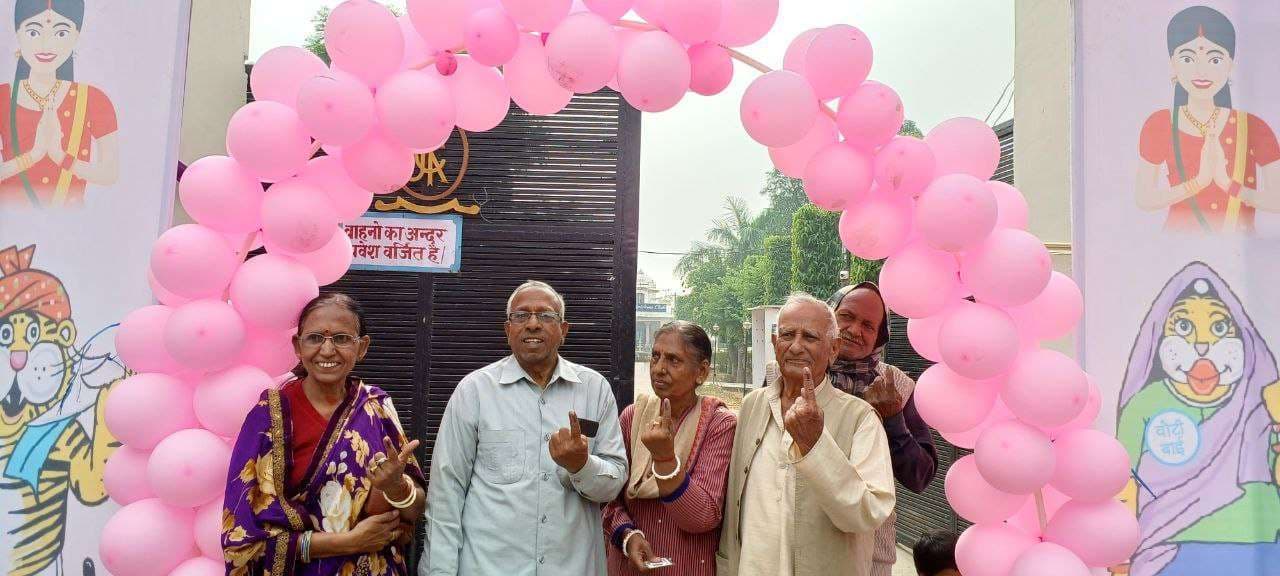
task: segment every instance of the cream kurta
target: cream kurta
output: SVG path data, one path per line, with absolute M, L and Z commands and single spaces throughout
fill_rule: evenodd
M 802 457 L 790 434 L 783 428 L 779 381 L 752 394 L 757 402 L 768 402 L 752 412 L 758 415 L 757 425 L 739 429 L 738 442 L 751 443 L 735 447 L 731 476 L 738 476 L 743 485 L 739 501 L 729 492 L 727 505 L 732 508 L 741 503 L 740 532 L 726 525 L 726 537 L 740 537 L 741 546 L 728 546 L 722 537 L 722 560 L 728 560 L 727 573 L 744 576 L 825 575 L 836 559 L 841 574 L 866 576 L 871 569 L 875 530 L 891 512 L 895 503 L 892 469 L 886 436 L 874 411 L 867 403 L 837 390 L 826 379 L 814 390 L 824 413 L 824 433 L 808 454 Z M 841 546 L 844 550 L 800 550 L 814 544 Z M 825 560 L 814 558 L 814 554 L 825 556 Z M 726 515 L 726 522 L 738 515 Z M 749 417 L 744 403 L 744 419 Z

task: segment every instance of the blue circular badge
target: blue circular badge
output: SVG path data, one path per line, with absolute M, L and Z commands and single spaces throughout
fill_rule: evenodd
M 1145 443 L 1148 450 L 1158 461 L 1166 465 L 1179 466 L 1191 461 L 1198 451 L 1200 438 L 1197 424 L 1182 411 L 1169 410 L 1157 414 L 1148 421 L 1145 432 Z

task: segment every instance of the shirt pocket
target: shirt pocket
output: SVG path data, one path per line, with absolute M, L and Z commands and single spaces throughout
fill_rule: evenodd
M 477 460 L 477 474 L 485 481 L 491 484 L 503 485 L 517 482 L 524 476 L 524 434 L 522 430 L 481 430 L 478 437 Z

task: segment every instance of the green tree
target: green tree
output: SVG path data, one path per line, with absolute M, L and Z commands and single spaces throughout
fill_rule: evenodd
M 775 305 L 781 305 L 790 291 L 791 277 L 791 240 L 789 235 L 775 235 L 767 237 L 764 241 L 764 260 L 763 264 L 764 282 L 764 304 Z
M 850 276 L 850 282 L 855 284 L 860 282 L 869 281 L 878 283 L 879 274 L 883 266 L 884 260 L 868 260 L 853 256 L 851 265 Z
M 846 252 L 839 238 L 838 229 L 839 214 L 826 211 L 808 203 L 799 209 L 794 216 L 791 237 L 791 256 L 792 266 L 791 287 L 792 291 L 803 291 L 825 299 L 840 286 L 840 273 L 847 261 Z
M 772 169 L 767 173 L 765 186 L 761 189 L 760 194 L 769 198 L 769 205 L 757 218 L 754 225 L 759 231 L 759 237 L 762 241 L 765 237 L 774 235 L 789 236 L 793 217 L 796 211 L 808 202 L 804 189 L 802 180 L 788 177 L 776 169 Z M 763 250 L 763 244 L 759 248 Z
M 904 122 L 898 134 L 904 136 L 909 136 L 917 138 L 924 138 L 924 134 L 913 120 L 907 119 Z

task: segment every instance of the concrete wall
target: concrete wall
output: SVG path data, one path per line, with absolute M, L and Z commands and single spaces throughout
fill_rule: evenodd
M 1071 275 L 1071 252 L 1072 230 L 1071 196 L 1072 89 L 1074 49 L 1074 0 L 1018 0 L 1015 4 L 1014 180 L 1017 186 L 1029 202 L 1029 229 L 1049 246 L 1056 270 Z M 1044 347 L 1071 354 L 1077 351 L 1074 338 L 1070 336 L 1046 343 Z
M 193 0 L 179 160 L 188 164 L 203 156 L 225 153 L 225 132 L 231 116 L 245 101 L 246 74 L 245 63 L 249 42 L 250 20 L 250 0 Z M 190 221 L 179 202 L 175 202 L 174 225 Z
M 1074 2 L 1065 0 L 1018 0 L 1015 4 L 1015 69 L 1014 118 L 1015 142 L 1014 165 L 1016 186 L 1026 195 L 1030 208 L 1030 230 L 1044 240 L 1054 253 L 1055 269 L 1070 273 L 1071 211 L 1071 102 L 1074 25 Z

